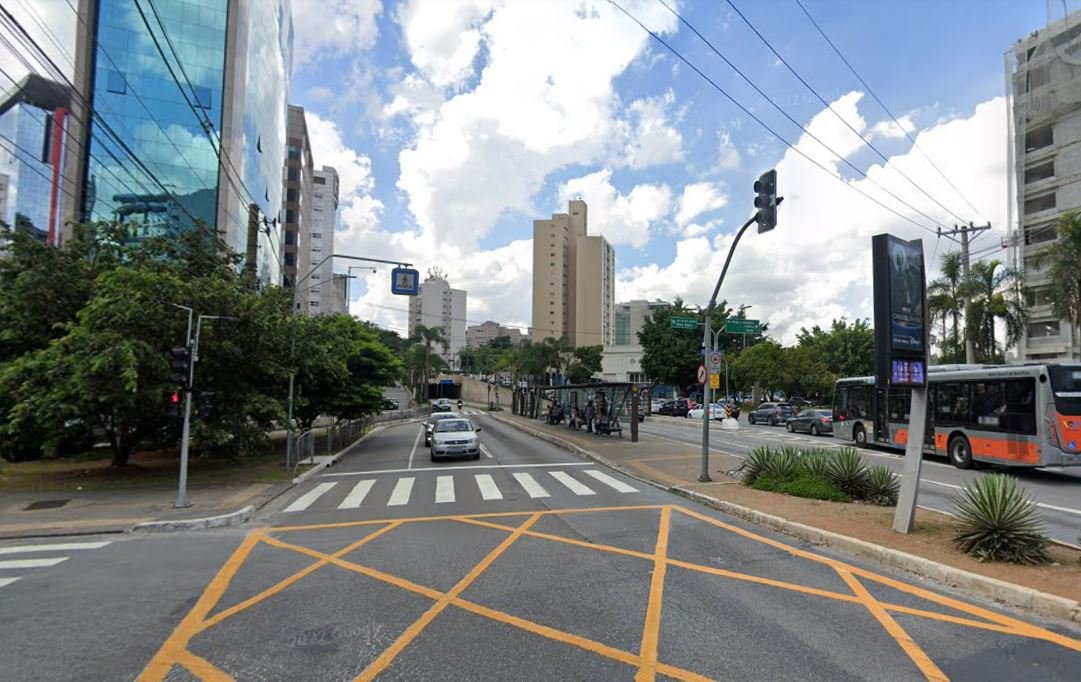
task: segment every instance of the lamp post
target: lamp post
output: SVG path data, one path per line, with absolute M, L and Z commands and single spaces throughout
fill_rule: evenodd
M 365 270 L 370 269 L 372 273 L 378 272 L 377 268 L 365 266 L 347 266 L 347 275 L 348 279 L 357 278 L 351 274 L 354 269 L 361 270 Z M 346 287 L 346 311 L 351 317 L 350 302 L 351 304 L 350 289 L 350 282 L 347 280 Z

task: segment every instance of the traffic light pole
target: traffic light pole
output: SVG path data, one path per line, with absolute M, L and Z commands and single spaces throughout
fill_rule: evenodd
M 732 259 L 736 247 L 740 239 L 748 228 L 758 220 L 757 212 L 739 229 L 731 246 L 721 273 L 718 279 L 706 309 L 703 332 L 703 349 L 710 348 L 712 315 L 720 289 Z M 703 426 L 701 464 L 701 469 L 698 481 L 703 482 L 708 482 L 712 480 L 709 474 L 709 437 L 710 415 L 710 386 L 707 373 L 707 379 L 703 387 Z

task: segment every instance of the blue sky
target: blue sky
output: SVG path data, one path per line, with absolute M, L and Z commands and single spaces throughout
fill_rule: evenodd
M 605 0 L 292 0 L 296 37 L 291 101 L 307 109 L 316 165 L 335 165 L 344 180 L 337 252 L 413 261 L 421 270 L 441 266 L 453 285 L 469 291 L 469 320 L 530 324 L 532 220 L 566 208 L 566 199 L 580 195 L 589 203 L 591 232 L 604 234 L 617 249 L 617 299 L 682 297 L 703 304 L 736 229 L 750 213 L 754 177 L 776 166 L 785 200 L 777 230 L 742 241 L 721 297 L 749 305 L 786 342 L 804 325 L 870 315 L 870 235 L 888 230 L 907 238 L 923 237 L 929 259 L 952 247 L 932 234 L 936 224 L 951 226 L 960 218 L 994 225 L 973 247 L 988 257 L 1006 257 L 994 244 L 1007 234 L 1005 52 L 1017 39 L 1046 24 L 1046 0 L 865 1 L 801 0 L 812 16 L 920 144 L 916 152 L 809 22 L 795 0 L 732 1 L 832 107 L 831 112 L 799 83 L 725 1 L 667 1 L 790 115 L 874 181 L 862 179 L 780 115 L 657 0 L 620 0 L 621 5 L 661 35 L 742 104 L 829 171 L 814 168 L 760 127 Z M 386 271 L 359 279 L 351 311 L 392 328 L 405 328 L 405 301 L 389 294 Z M 61 0 L 29 0 L 59 18 L 70 11 Z M 974 212 L 923 157 L 928 155 L 976 208 Z M 890 160 L 889 165 L 841 123 L 842 117 Z M 883 210 L 853 190 L 874 195 L 904 217 Z M 953 215 L 915 189 L 896 168 L 948 209 Z M 909 208 L 885 196 L 882 186 L 905 200 Z M 1081 10 L 1081 0 L 1065 0 L 1069 10 Z

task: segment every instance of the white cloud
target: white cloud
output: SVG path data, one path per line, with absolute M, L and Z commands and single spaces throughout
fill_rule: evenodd
M 891 120 L 884 120 L 879 122 L 872 126 L 869 132 L 868 139 L 880 138 L 895 139 L 904 137 L 906 132 L 910 134 L 915 130 L 915 125 L 911 114 L 907 114 L 897 119 L 898 124 Z
M 329 166 L 334 167 L 339 176 L 339 214 L 342 225 L 348 230 L 372 228 L 377 224 L 384 205 L 372 196 L 374 185 L 370 158 L 359 154 L 344 143 L 337 125 L 310 112 L 306 112 L 306 120 L 312 148 L 313 161 L 316 167 Z
M 687 225 L 690 221 L 703 214 L 719 209 L 727 204 L 727 197 L 722 191 L 719 185 L 708 182 L 702 182 L 685 186 L 679 202 L 679 209 L 675 217 L 676 223 L 682 227 Z
M 434 85 L 441 88 L 458 86 L 474 74 L 474 62 L 481 48 L 481 21 L 497 4 L 495 0 L 450 0 L 434 3 L 427 0 L 412 0 L 400 8 L 395 18 L 402 27 L 406 45 L 413 63 L 421 75 Z
M 732 141 L 730 132 L 726 131 L 722 131 L 718 135 L 719 139 L 717 157 L 713 170 L 716 172 L 722 172 L 735 170 L 739 168 L 742 161 L 740 153 Z
M 633 101 L 627 108 L 630 118 L 622 124 L 628 139 L 624 149 L 621 161 L 633 169 L 639 169 L 661 164 L 680 161 L 684 157 L 682 134 L 668 123 L 667 110 L 674 101 L 674 93 L 669 89 L 663 97 L 644 98 Z
M 565 207 L 567 201 L 580 197 L 587 202 L 589 218 L 588 228 L 590 233 L 604 235 L 611 244 L 629 244 L 637 248 L 645 246 L 649 239 L 651 225 L 661 220 L 670 213 L 672 202 L 672 193 L 667 185 L 636 184 L 627 194 L 621 194 L 611 182 L 612 170 L 606 169 L 582 177 L 570 180 L 560 187 L 559 194 L 560 205 Z
M 771 334 L 790 344 L 801 326 L 824 324 L 837 317 L 871 317 L 871 235 L 888 232 L 906 239 L 922 238 L 928 259 L 934 250 L 935 237 L 843 186 L 842 182 L 858 187 L 920 223 L 929 222 L 893 201 L 866 180 L 839 181 L 839 160 L 824 158 L 819 145 L 805 135 L 797 142 L 800 149 L 822 161 L 837 177 L 830 177 L 789 149 L 776 164 L 780 194 L 785 197 L 775 232 L 759 235 L 752 229 L 741 242 L 719 296 L 732 304 L 745 303 L 755 306 L 750 316 L 771 322 Z M 970 115 L 938 124 L 917 134 L 918 145 L 997 228 L 988 241 L 1002 237 L 1006 219 L 1006 145 L 986 142 L 1007 139 L 1005 99 L 1000 97 L 978 104 Z M 719 273 L 735 234 L 726 232 L 710 240 L 702 236 L 679 240 L 673 262 L 626 269 L 617 276 L 617 298 L 683 297 L 693 304 L 705 304 L 715 282 L 685 277 L 688 272 Z M 942 179 L 918 152 L 911 151 L 891 157 L 889 166 L 895 166 L 951 208 L 961 205 L 960 199 L 942 190 Z M 876 164 L 867 171 L 869 176 L 923 212 L 945 223 L 949 216 L 891 169 Z M 813 117 L 809 129 L 831 146 L 848 155 L 859 149 L 858 139 L 826 110 Z M 860 131 L 865 125 L 856 108 L 860 93 L 849 93 L 832 104 Z M 929 278 L 934 276 L 938 263 L 929 263 Z
M 299 69 L 314 62 L 323 57 L 347 54 L 368 50 L 374 46 L 378 38 L 377 18 L 383 11 L 381 0 L 292 0 L 292 12 L 295 37 L 293 44 L 293 63 L 295 68 Z
M 26 3 L 4 3 L 5 7 L 68 78 L 71 78 L 74 70 L 71 58 L 74 52 L 75 39 L 76 17 L 65 0 L 34 0 L 27 5 L 32 12 L 28 11 Z M 1 49 L 0 54 L 0 67 L 16 81 L 21 80 L 28 73 L 26 68 L 9 49 Z M 3 77 L 1 86 L 5 92 L 14 87 L 7 79 Z
M 549 173 L 571 164 L 585 164 L 612 157 L 612 142 L 619 139 L 619 108 L 612 81 L 644 52 L 649 36 L 604 0 L 554 0 L 547 2 L 496 2 L 489 13 L 485 2 L 439 10 L 438 36 L 456 36 L 476 30 L 486 61 L 474 88 L 441 101 L 392 103 L 391 112 L 409 113 L 417 130 L 414 145 L 401 151 L 398 187 L 408 196 L 409 208 L 426 236 L 438 243 L 474 243 L 492 228 L 500 214 L 507 209 L 537 212 L 531 201 Z M 463 48 L 456 38 L 434 39 L 408 43 L 412 58 L 432 85 L 462 85 L 469 78 L 474 60 L 456 56 Z M 631 9 L 654 29 L 665 32 L 675 29 L 675 19 L 661 6 L 648 0 L 635 0 Z M 431 35 L 430 5 L 410 5 L 401 15 L 405 35 Z

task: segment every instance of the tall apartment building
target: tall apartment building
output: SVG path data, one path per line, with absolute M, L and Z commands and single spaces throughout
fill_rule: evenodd
M 1081 10 L 1076 12 L 1018 41 L 1006 55 L 1011 140 L 1009 144 L 1011 257 L 1014 265 L 1024 273 L 1029 314 L 1026 332 L 1018 347 L 1018 358 L 1024 361 L 1081 357 L 1081 342 L 1068 321 L 1060 319 L 1051 312 L 1045 263 L 1038 264 L 1039 256 L 1056 247 L 1055 221 L 1064 211 L 1081 210 Z
M 450 367 L 455 368 L 458 362 L 458 351 L 466 345 L 466 309 L 467 293 L 463 290 L 451 288 L 444 274 L 438 271 L 430 271 L 427 278 L 420 286 L 418 296 L 410 297 L 408 329 L 410 337 L 414 335 L 418 325 L 440 328 L 449 343 L 446 353 L 439 348 L 440 354 Z
M 310 227 L 306 232 L 304 240 L 308 264 L 312 267 L 334 253 L 334 243 L 339 197 L 339 179 L 335 168 L 325 166 L 314 172 L 312 191 L 310 198 L 311 214 Z M 309 311 L 313 314 L 334 314 L 344 312 L 345 294 L 339 297 L 335 294 L 333 266 L 332 260 L 326 260 L 312 274 L 312 288 L 307 292 Z
M 639 346 L 638 332 L 643 328 L 646 321 L 657 308 L 670 306 L 671 303 L 660 301 L 634 300 L 615 305 L 614 320 L 613 346 Z
M 262 219 L 276 227 L 282 205 L 282 169 L 286 151 L 287 95 L 290 89 L 293 32 L 290 0 L 161 0 L 139 4 L 148 18 L 145 22 L 132 0 L 79 0 L 73 85 L 82 96 L 73 98 L 65 126 L 78 141 L 65 161 L 64 181 L 75 198 L 65 204 L 64 223 L 122 218 L 138 225 L 139 235 L 174 234 L 200 219 L 221 233 L 229 248 L 240 254 L 254 254 L 253 268 L 262 283 L 282 282 L 280 229 L 266 229 Z M 255 203 L 261 220 L 249 231 L 249 204 Z M 86 102 L 99 114 L 92 118 Z
M 553 214 L 551 219 L 534 220 L 533 251 L 533 324 L 531 330 L 533 341 L 538 342 L 548 337 L 565 337 L 574 345 L 611 345 L 613 331 L 615 258 L 613 249 L 603 237 L 588 235 L 587 203 L 578 199 L 569 202 L 568 214 Z
M 482 324 L 470 326 L 466 329 L 466 346 L 472 348 L 477 348 L 491 342 L 500 337 L 509 337 L 512 345 L 518 345 L 526 339 L 525 334 L 518 328 L 504 326 L 493 321 L 486 321 Z
M 297 283 L 298 294 L 297 305 L 299 311 L 308 312 L 312 287 L 318 288 L 318 278 L 312 279 L 307 239 L 312 227 L 313 213 L 312 191 L 314 167 L 304 108 L 289 104 L 287 118 L 286 150 L 283 173 L 281 173 L 283 192 L 282 230 L 283 234 L 282 286 L 292 288 Z M 315 295 L 318 300 L 318 291 Z

